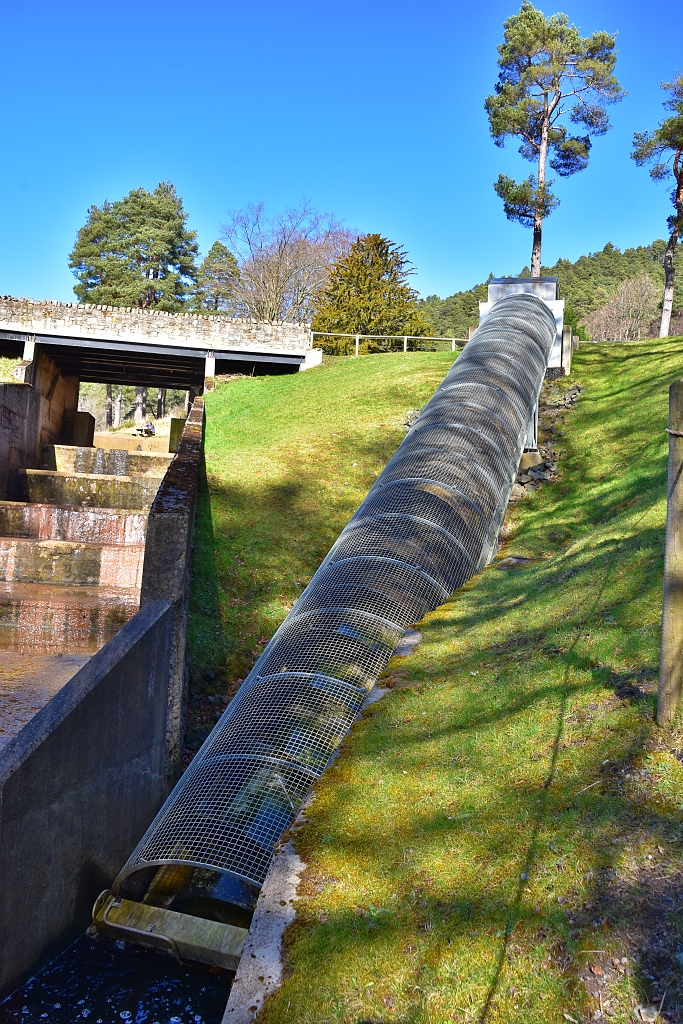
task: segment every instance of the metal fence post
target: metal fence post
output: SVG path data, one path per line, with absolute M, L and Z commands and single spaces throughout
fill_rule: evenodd
M 358 357 L 359 353 L 359 344 L 360 336 L 356 334 L 355 339 L 355 356 Z
M 680 704 L 683 669 L 683 379 L 671 384 L 669 391 L 669 446 L 663 604 L 661 650 L 657 718 L 659 725 L 666 725 L 673 719 Z
M 403 350 L 405 354 L 407 351 L 407 347 L 408 337 L 404 335 L 403 342 Z

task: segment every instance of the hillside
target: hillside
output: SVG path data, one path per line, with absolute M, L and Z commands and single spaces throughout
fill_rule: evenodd
M 662 263 L 665 244 L 661 239 L 651 244 L 621 251 L 610 242 L 599 252 L 583 256 L 574 262 L 562 258 L 553 265 L 542 267 L 542 274 L 559 277 L 561 296 L 567 301 L 568 313 L 567 321 L 576 329 L 580 320 L 603 305 L 622 281 L 648 273 L 663 290 L 664 278 Z M 478 323 L 478 300 L 486 298 L 486 284 L 479 284 L 468 290 L 459 292 L 445 299 L 430 296 L 421 301 L 421 307 L 428 318 L 436 335 L 467 337 L 467 327 Z M 683 244 L 681 244 L 676 258 L 677 281 L 674 305 L 675 310 L 683 308 Z M 529 275 L 529 269 L 525 266 L 519 276 Z
M 561 479 L 518 505 L 508 516 L 506 555 L 529 559 L 512 569 L 498 561 L 418 625 L 424 639 L 412 657 L 392 660 L 385 680 L 392 692 L 370 708 L 323 779 L 294 844 L 309 865 L 299 889 L 298 918 L 287 934 L 287 981 L 259 1019 L 268 1024 L 290 1022 L 494 1022 L 633 1021 L 636 1007 L 664 1004 L 661 1021 L 680 1022 L 683 997 L 680 968 L 683 814 L 682 734 L 659 731 L 653 721 L 657 677 L 665 511 L 667 386 L 683 373 L 683 339 L 618 346 L 585 346 L 576 357 L 574 379 L 585 388 L 577 406 L 552 428 L 546 415 L 546 434 L 559 450 Z
M 367 710 L 321 783 L 294 842 L 309 866 L 299 888 L 298 919 L 287 934 L 287 980 L 260 1018 L 264 1024 L 502 1022 L 582 1022 L 601 1018 L 631 1023 L 637 1006 L 664 1006 L 661 1023 L 681 1024 L 683 997 L 679 959 L 683 922 L 678 900 L 683 887 L 683 731 L 664 732 L 654 727 L 665 515 L 667 388 L 683 371 L 683 338 L 617 346 L 584 346 L 561 389 L 577 381 L 585 388 L 574 410 L 545 412 L 545 440 L 557 449 L 560 478 L 510 510 L 500 559 L 418 625 L 424 640 L 410 658 L 392 660 L 384 682 L 392 692 Z M 321 369 L 294 377 L 242 379 L 221 386 L 207 401 L 207 470 L 200 501 L 190 637 L 195 698 L 194 729 L 211 727 L 209 707 L 195 695 L 232 693 L 405 432 L 406 414 L 423 403 L 451 364 L 448 354 L 416 353 L 330 360 Z M 510 568 L 506 557 L 529 559 Z
M 188 639 L 195 695 L 209 683 L 209 695 L 215 698 L 244 678 L 262 647 L 286 615 L 372 483 L 405 434 L 405 418 L 429 398 L 456 358 L 450 353 L 416 353 L 327 358 L 321 368 L 294 376 L 239 378 L 222 384 L 206 398 L 207 422 L 205 440 L 206 476 L 201 480 L 195 532 L 195 554 Z M 190 722 L 190 743 L 194 746 L 212 725 L 213 708 L 201 703 Z

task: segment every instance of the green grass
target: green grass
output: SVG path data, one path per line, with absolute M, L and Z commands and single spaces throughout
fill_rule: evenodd
M 16 382 L 16 380 L 13 376 L 13 371 L 20 361 L 19 359 L 7 357 L 0 357 L 0 382 Z
M 683 831 L 683 768 L 674 753 L 681 737 L 656 730 L 653 720 L 658 659 L 666 480 L 667 385 L 683 373 L 683 339 L 620 346 L 585 346 L 576 358 L 574 376 L 586 389 L 576 409 L 567 415 L 560 479 L 513 510 L 505 555 L 521 553 L 540 560 L 508 573 L 492 566 L 419 625 L 425 639 L 411 659 L 393 659 L 387 676 L 393 692 L 367 711 L 322 781 L 294 843 L 308 865 L 300 891 L 297 920 L 287 933 L 287 980 L 260 1018 L 265 1024 L 343 1022 L 555 1022 L 592 1019 L 600 1002 L 587 991 L 603 971 L 605 1010 L 613 1021 L 631 1021 L 635 1004 L 666 999 L 673 1022 L 680 978 L 671 959 L 683 934 L 683 921 L 667 909 L 680 890 Z M 645 952 L 661 940 L 667 948 L 666 965 L 653 968 Z M 323 548 L 337 529 L 336 521 L 320 539 Z
M 273 634 L 404 435 L 406 415 L 426 402 L 455 359 L 450 353 L 412 353 L 326 359 L 323 367 L 293 376 L 242 378 L 221 384 L 206 400 L 207 420 L 205 439 L 206 474 L 200 485 L 195 534 L 195 555 L 188 637 L 190 657 L 197 669 L 215 671 L 223 687 L 245 676 L 263 644 Z
M 679 1021 L 680 975 L 672 957 L 683 945 L 683 919 L 669 908 L 683 887 L 683 767 L 677 756 L 683 737 L 654 726 L 665 516 L 667 385 L 683 373 L 683 338 L 618 346 L 584 346 L 576 357 L 574 376 L 586 390 L 555 435 L 562 479 L 521 503 L 508 517 L 505 552 L 539 560 L 507 573 L 492 566 L 419 624 L 425 639 L 410 659 L 393 659 L 386 677 L 392 692 L 367 710 L 322 781 L 294 842 L 308 865 L 299 891 L 298 918 L 286 935 L 287 979 L 259 1018 L 266 1024 L 508 1022 L 587 1021 L 600 1009 L 596 978 L 603 977 L 606 1020 L 632 1021 L 635 1004 L 665 1001 L 665 1021 Z M 402 437 L 405 412 L 424 403 L 451 363 L 448 356 L 411 354 L 339 360 L 302 376 L 234 381 L 208 398 L 207 483 L 200 497 L 190 639 L 196 665 L 218 669 L 227 684 L 247 670 Z

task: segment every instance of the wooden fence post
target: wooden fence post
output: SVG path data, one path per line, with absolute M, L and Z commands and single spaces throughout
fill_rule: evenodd
M 403 350 L 405 354 L 407 351 L 407 344 L 408 340 L 407 336 L 404 336 L 403 341 Z
M 359 353 L 359 344 L 360 336 L 356 334 L 355 339 L 355 356 L 358 357 Z
M 671 384 L 669 391 L 669 445 L 663 605 L 661 649 L 657 718 L 658 724 L 665 725 L 672 721 L 681 702 L 683 671 L 683 379 Z

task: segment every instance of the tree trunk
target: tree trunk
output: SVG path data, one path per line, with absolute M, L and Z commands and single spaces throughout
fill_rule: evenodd
M 680 233 L 679 226 L 675 224 L 666 247 L 664 259 L 665 283 L 662 312 L 659 335 L 662 339 L 669 336 L 674 294 L 674 278 L 675 274 L 674 259 Z
M 134 416 L 134 422 L 136 426 L 141 426 L 145 422 L 147 410 L 147 387 L 136 387 L 135 409 Z
M 109 430 L 112 426 L 112 384 L 106 384 L 105 416 L 105 428 Z
M 548 147 L 548 117 L 544 116 L 540 142 L 537 179 L 538 187 L 536 205 L 534 213 L 533 236 L 531 262 L 531 277 L 541 277 L 541 259 L 544 194 L 546 175 L 546 166 Z
M 665 338 L 669 336 L 671 318 L 673 305 L 674 289 L 674 270 L 673 259 L 675 251 L 677 239 L 676 238 L 677 233 L 675 230 L 671 235 L 666 248 L 664 259 L 665 281 L 662 310 L 659 335 L 660 338 Z
M 166 414 L 166 388 L 159 388 L 158 391 L 156 415 L 157 420 L 164 418 Z
M 121 423 L 122 407 L 122 389 L 119 385 L 117 397 L 115 401 L 114 407 L 113 426 L 116 428 L 120 427 Z

